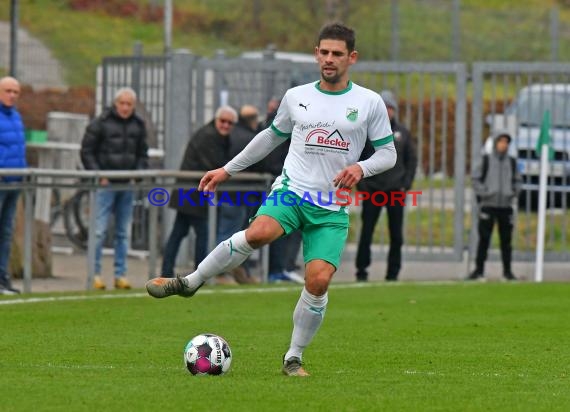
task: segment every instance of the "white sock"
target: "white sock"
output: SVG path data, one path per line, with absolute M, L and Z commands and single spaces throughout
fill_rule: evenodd
M 207 256 L 198 266 L 195 272 L 190 274 L 185 277 L 190 288 L 195 288 L 212 277 L 228 271 L 240 265 L 247 259 L 254 250 L 249 244 L 246 239 L 245 230 L 233 234 L 229 239 L 222 242 L 211 252 Z
M 304 287 L 293 314 L 293 321 L 294 325 L 292 335 L 291 344 L 289 349 L 285 356 L 286 360 L 294 356 L 302 360 L 302 353 L 306 346 L 308 346 L 322 323 L 326 310 L 328 299 L 328 292 L 321 296 L 317 296 L 310 294 Z

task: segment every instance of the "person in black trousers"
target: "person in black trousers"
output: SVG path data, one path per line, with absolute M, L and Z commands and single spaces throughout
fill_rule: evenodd
M 371 193 L 379 191 L 385 192 L 390 200 L 391 194 L 397 192 L 406 192 L 411 188 L 417 167 L 417 157 L 415 145 L 411 133 L 397 121 L 398 104 L 393 92 L 385 90 L 380 93 L 386 105 L 392 129 L 394 133 L 394 141 L 397 153 L 397 161 L 393 168 L 382 173 L 362 180 L 358 186 L 359 190 Z M 369 280 L 367 269 L 371 262 L 371 245 L 375 226 L 379 218 L 383 206 L 376 205 L 368 198 L 362 202 L 362 224 L 356 260 L 356 280 L 361 282 Z M 398 202 L 387 201 L 386 208 L 388 215 L 388 226 L 390 238 L 390 246 L 388 255 L 386 273 L 385 277 L 386 281 L 396 281 L 401 268 L 401 250 L 404 240 L 403 233 L 404 211 L 404 205 Z M 368 142 L 361 156 L 365 158 L 374 152 Z M 378 197 L 378 202 L 382 202 L 383 197 Z
M 521 186 L 521 177 L 516 165 L 516 159 L 508 154 L 508 150 L 511 139 L 509 132 L 497 132 L 493 137 L 493 153 L 483 155 L 480 164 L 475 168 L 472 178 L 473 187 L 479 208 L 478 234 L 479 238 L 476 257 L 476 269 L 467 276 L 467 280 L 484 280 L 484 267 L 495 221 L 498 225 L 503 269 L 503 275 L 506 280 L 518 280 L 512 272 L 511 264 L 512 254 L 512 235 L 514 224 L 513 203 L 518 197 Z

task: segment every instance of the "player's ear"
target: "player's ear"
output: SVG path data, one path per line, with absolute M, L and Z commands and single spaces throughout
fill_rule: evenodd
M 318 61 L 319 47 L 317 46 L 315 46 L 314 55 L 316 61 Z
M 357 62 L 359 56 L 357 51 L 355 50 L 351 52 L 350 52 L 349 56 L 349 60 L 351 64 L 353 64 Z

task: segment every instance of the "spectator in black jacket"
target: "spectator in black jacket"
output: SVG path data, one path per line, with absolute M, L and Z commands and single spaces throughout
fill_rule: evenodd
M 246 228 L 250 217 L 251 207 L 244 203 L 239 202 L 235 192 L 228 192 L 231 203 L 222 202 L 218 206 L 218 223 L 216 237 L 216 245 L 229 238 L 235 233 Z M 240 107 L 239 111 L 238 120 L 230 134 L 229 159 L 231 159 L 244 149 L 259 131 L 259 111 L 255 106 L 247 104 Z M 247 269 L 247 261 L 243 264 L 232 270 L 231 274 L 237 283 L 241 284 L 258 283 L 258 279 L 250 275 Z M 264 160 L 247 168 L 243 172 L 263 173 L 265 168 Z M 224 283 L 226 277 L 222 274 L 215 279 L 219 283 Z M 245 183 L 242 192 L 248 191 L 247 183 Z
M 148 162 L 148 146 L 146 140 L 146 130 L 144 122 L 135 112 L 137 95 L 131 88 L 121 88 L 115 95 L 113 107 L 104 110 L 102 114 L 91 122 L 87 128 L 82 141 L 81 154 L 82 162 L 86 170 L 133 170 L 146 169 Z M 115 214 L 115 236 L 114 243 L 115 251 L 114 284 L 116 289 L 127 289 L 131 287 L 125 276 L 127 271 L 127 255 L 129 243 L 129 229 L 132 219 L 134 193 L 130 190 L 112 190 L 113 184 L 125 183 L 125 181 L 103 178 L 99 182 L 103 189 L 97 191 L 96 241 L 95 270 L 95 276 L 93 285 L 94 289 L 105 289 L 106 286 L 101 276 L 101 259 L 103 243 L 106 236 L 108 221 L 111 214 Z
M 179 188 L 188 190 L 196 188 L 186 187 L 183 181 L 178 181 L 179 185 L 173 190 L 169 206 L 177 211 L 175 220 L 164 250 L 162 268 L 162 277 L 173 277 L 176 259 L 182 240 L 188 235 L 191 226 L 196 236 L 194 252 L 195 266 L 199 264 L 207 254 L 208 232 L 208 205 L 200 199 L 201 192 L 195 190 L 190 194 L 191 202 L 180 197 Z M 215 112 L 215 118 L 196 132 L 191 138 L 187 145 L 180 168 L 183 171 L 204 171 L 219 168 L 226 164 L 229 159 L 230 142 L 229 136 L 238 118 L 236 110 L 229 106 L 222 106 Z
M 359 190 L 371 193 L 382 191 L 391 199 L 392 194 L 398 192 L 405 192 L 411 189 L 417 166 L 417 157 L 415 145 L 411 133 L 397 121 L 398 103 L 393 93 L 386 90 L 380 93 L 386 105 L 394 136 L 394 142 L 397 153 L 397 160 L 394 167 L 382 173 L 362 180 L 358 186 Z M 383 207 L 375 205 L 370 199 L 362 201 L 362 226 L 356 260 L 357 271 L 356 276 L 357 281 L 368 281 L 367 269 L 371 262 L 371 244 L 375 227 Z M 401 268 L 401 249 L 403 242 L 404 205 L 388 200 L 386 207 L 388 215 L 388 226 L 390 238 L 390 247 L 388 255 L 385 279 L 389 281 L 396 281 Z M 368 141 L 362 156 L 367 156 L 374 151 Z

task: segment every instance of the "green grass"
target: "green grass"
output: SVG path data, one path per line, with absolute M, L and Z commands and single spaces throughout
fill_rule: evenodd
M 569 284 L 450 284 L 371 284 L 356 288 L 340 285 L 332 288 L 325 323 L 305 354 L 306 367 L 312 376 L 306 379 L 286 378 L 280 374 L 280 358 L 289 344 L 292 311 L 299 294 L 299 287 L 276 288 L 238 289 L 245 294 L 219 287 L 189 300 L 175 298 L 158 301 L 134 295 L 115 295 L 116 299 L 90 299 L 1 305 L 2 316 L 0 393 L 3 410 L 17 411 L 44 410 L 92 410 L 343 411 L 397 410 L 402 411 L 476 411 L 480 410 L 561 411 L 570 409 L 569 369 L 570 349 L 566 343 L 570 338 Z M 233 350 L 231 371 L 224 377 L 192 377 L 184 368 L 181 352 L 189 338 L 204 331 L 224 335 Z

